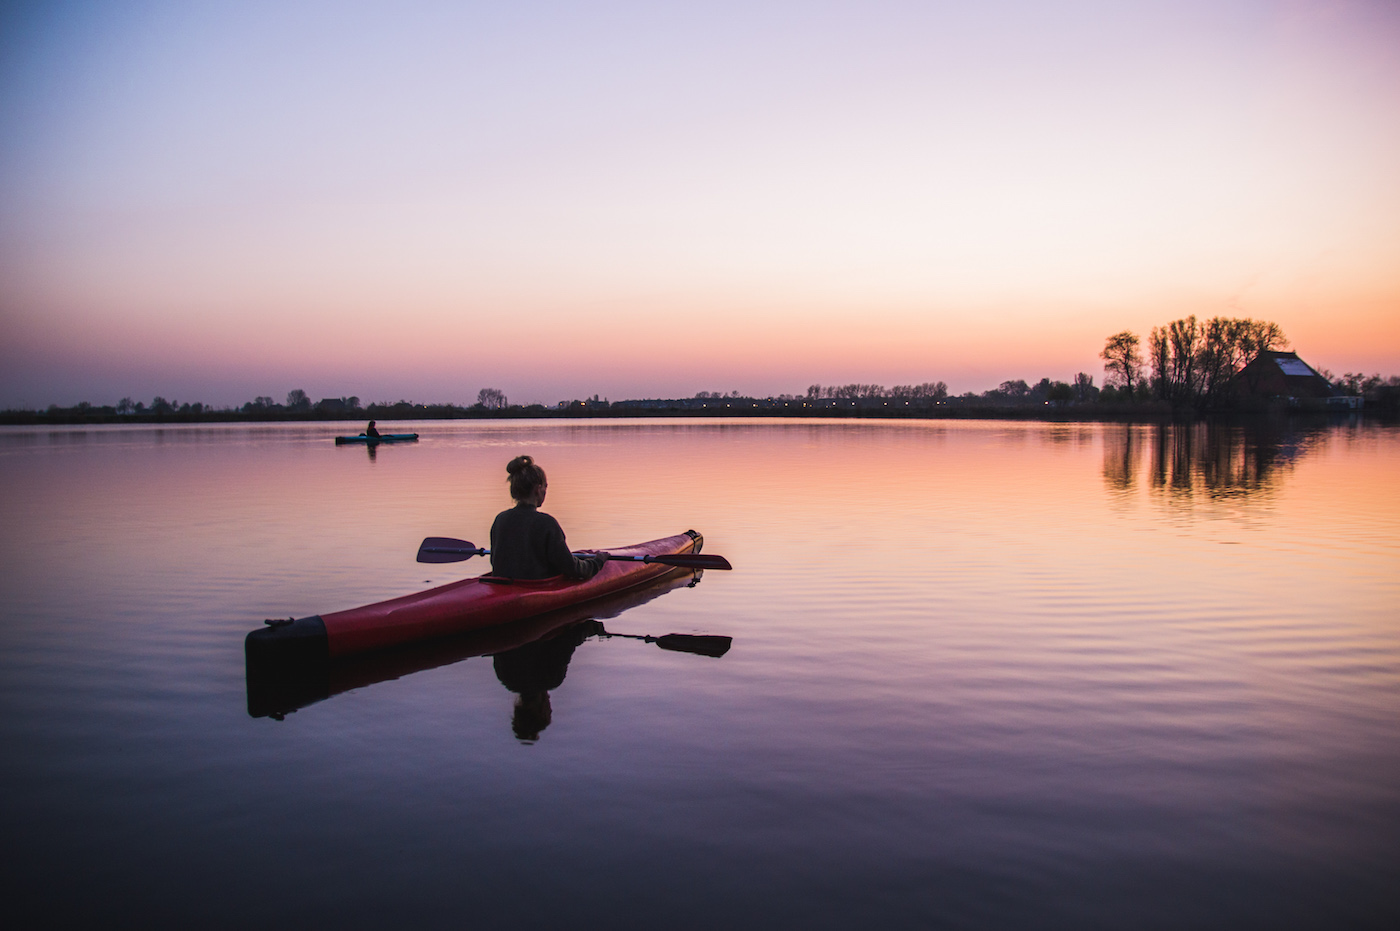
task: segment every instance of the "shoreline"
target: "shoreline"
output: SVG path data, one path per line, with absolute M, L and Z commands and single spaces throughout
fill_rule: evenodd
M 105 410 L 0 411 L 0 426 L 174 425 L 193 424 L 341 423 L 362 425 L 372 419 L 381 422 L 448 420 L 598 420 L 633 419 L 734 419 L 738 418 L 852 420 L 995 420 L 1064 423 L 1143 423 L 1254 422 L 1296 417 L 1384 422 L 1397 421 L 1397 411 L 1387 409 L 1335 410 L 1320 406 L 1291 404 L 1281 401 L 1249 408 L 1222 409 L 1204 413 L 1177 409 L 1156 402 L 1123 404 L 1084 403 L 1059 407 L 995 404 L 978 401 L 953 401 L 933 406 L 899 407 L 867 405 L 799 407 L 740 399 L 740 403 L 728 404 L 723 408 L 695 408 L 656 402 L 651 406 L 615 405 L 582 409 L 532 406 L 487 410 L 440 405 L 412 405 L 376 406 L 353 412 L 278 412 L 204 411 L 199 413 L 119 414 Z

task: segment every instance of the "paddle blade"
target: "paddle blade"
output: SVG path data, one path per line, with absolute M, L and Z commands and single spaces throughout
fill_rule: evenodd
M 683 635 L 674 633 L 655 638 L 654 642 L 662 649 L 699 654 L 718 658 L 726 654 L 732 645 L 732 637 L 712 635 Z
M 470 542 L 452 538 L 430 537 L 423 540 L 417 555 L 417 563 L 446 563 L 459 562 L 481 554 L 482 551 Z
M 698 569 L 732 570 L 732 566 L 725 557 L 717 555 L 695 554 L 685 555 L 662 555 L 650 557 L 651 562 L 678 567 Z

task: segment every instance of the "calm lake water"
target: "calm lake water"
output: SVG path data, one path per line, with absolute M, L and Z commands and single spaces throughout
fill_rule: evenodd
M 423 440 L 374 451 L 331 443 L 345 425 L 1 430 L 0 786 L 6 911 L 24 926 L 107 926 L 123 917 L 159 927 L 651 927 L 1396 928 L 1400 911 L 1400 430 L 1355 424 L 1280 424 L 1268 429 L 951 422 L 396 422 Z M 549 470 L 549 505 L 576 547 L 620 545 L 697 529 L 736 569 L 599 610 L 609 633 L 730 635 L 733 648 L 719 659 L 570 627 L 545 727 L 517 735 L 515 696 L 481 645 L 454 643 L 329 670 L 329 678 L 263 703 L 246 682 L 242 637 L 265 619 L 333 612 L 486 571 L 482 561 L 428 567 L 413 560 L 424 535 L 486 539 L 493 514 L 507 505 L 504 464 L 525 451 Z

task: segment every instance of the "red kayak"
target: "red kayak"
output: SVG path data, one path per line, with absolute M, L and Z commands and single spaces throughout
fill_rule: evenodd
M 280 657 L 249 659 L 245 666 L 249 716 L 278 718 L 338 694 L 460 662 L 464 659 L 512 651 L 551 637 L 572 626 L 590 621 L 596 622 L 599 634 L 608 636 L 601 623 L 678 588 L 698 584 L 700 573 L 692 569 L 668 568 L 663 575 L 617 593 L 512 622 L 391 650 L 361 653 L 333 660 L 325 656 L 315 661 L 284 662 Z M 670 634 L 659 638 L 642 637 L 663 648 L 712 656 L 723 656 L 732 641 L 727 637 Z M 679 645 L 667 644 L 668 639 L 682 641 Z
M 341 656 L 461 633 L 524 619 L 634 587 L 671 571 L 670 565 L 632 561 L 637 557 L 698 554 L 704 544 L 701 534 L 692 530 L 678 535 L 631 546 L 599 550 L 625 559 L 607 562 L 594 577 L 583 581 L 558 578 L 535 581 L 504 580 L 489 575 L 466 579 L 421 592 L 354 609 L 304 618 L 268 622 L 268 626 L 248 633 L 244 649 L 249 656 L 290 658 Z

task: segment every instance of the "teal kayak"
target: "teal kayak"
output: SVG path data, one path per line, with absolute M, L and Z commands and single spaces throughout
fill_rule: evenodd
M 368 444 L 373 445 L 383 443 L 408 442 L 417 442 L 419 434 L 414 433 L 406 434 L 382 434 L 377 437 L 371 437 L 363 434 L 352 436 L 335 436 L 335 445 L 356 444 Z

